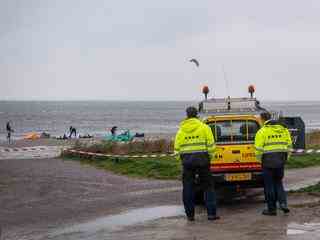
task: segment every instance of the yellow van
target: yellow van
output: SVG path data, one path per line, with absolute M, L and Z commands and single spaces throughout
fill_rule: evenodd
M 263 183 L 261 163 L 255 158 L 254 139 L 255 135 L 263 123 L 260 117 L 261 113 L 268 110 L 261 107 L 258 101 L 254 98 L 228 98 L 219 99 L 211 99 L 203 101 L 199 104 L 199 111 L 204 122 L 209 125 L 212 130 L 216 142 L 217 148 L 216 153 L 213 159 L 211 159 L 211 171 L 217 187 L 247 188 L 256 187 L 263 187 Z

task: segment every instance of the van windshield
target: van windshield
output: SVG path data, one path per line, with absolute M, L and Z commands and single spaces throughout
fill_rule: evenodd
M 209 124 L 214 136 L 217 143 L 242 143 L 253 142 L 256 132 L 260 129 L 259 124 L 255 121 L 251 120 L 245 121 L 247 120 L 226 120 L 222 121 L 217 121 Z

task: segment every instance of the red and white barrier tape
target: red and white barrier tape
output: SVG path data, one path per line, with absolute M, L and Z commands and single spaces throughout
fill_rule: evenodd
M 293 149 L 291 152 L 294 154 L 312 154 L 316 153 L 318 154 L 320 153 L 320 149 Z
M 176 155 L 174 153 L 160 154 L 151 154 L 131 155 L 127 155 L 113 154 L 109 154 L 97 153 L 89 152 L 74 150 L 65 150 L 65 152 L 73 154 L 84 155 L 91 157 L 104 157 L 123 158 L 153 158 L 166 157 L 170 156 L 172 157 Z M 303 154 L 320 154 L 320 149 L 295 149 L 291 151 L 294 154 L 298 154 L 296 155 Z
M 71 153 L 82 155 L 101 157 L 106 157 L 123 158 L 154 158 L 161 157 L 174 156 L 174 154 L 173 153 L 163 154 L 152 154 L 134 155 L 125 155 L 109 154 L 95 153 L 82 151 L 74 150 L 67 150 L 64 152 Z

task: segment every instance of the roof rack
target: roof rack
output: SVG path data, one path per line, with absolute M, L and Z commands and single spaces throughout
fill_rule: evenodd
M 199 112 L 202 114 L 214 114 L 212 115 L 221 114 L 250 114 L 255 113 L 259 114 L 262 112 L 268 111 L 260 106 L 260 102 L 255 98 L 233 98 L 227 97 L 229 98 L 214 98 L 206 100 L 203 101 L 199 103 Z

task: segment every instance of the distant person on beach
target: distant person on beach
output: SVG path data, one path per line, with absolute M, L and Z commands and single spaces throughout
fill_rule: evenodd
M 73 138 L 72 137 L 73 134 L 76 139 L 77 133 L 76 132 L 76 128 L 75 128 L 72 126 L 71 125 L 69 129 L 70 133 L 69 138 Z
M 116 136 L 117 126 L 113 126 L 110 131 L 111 131 L 111 135 L 114 136 Z
M 6 126 L 7 136 L 8 142 L 11 143 L 11 133 L 15 132 L 14 131 L 11 126 L 10 122 L 11 121 L 7 122 Z

